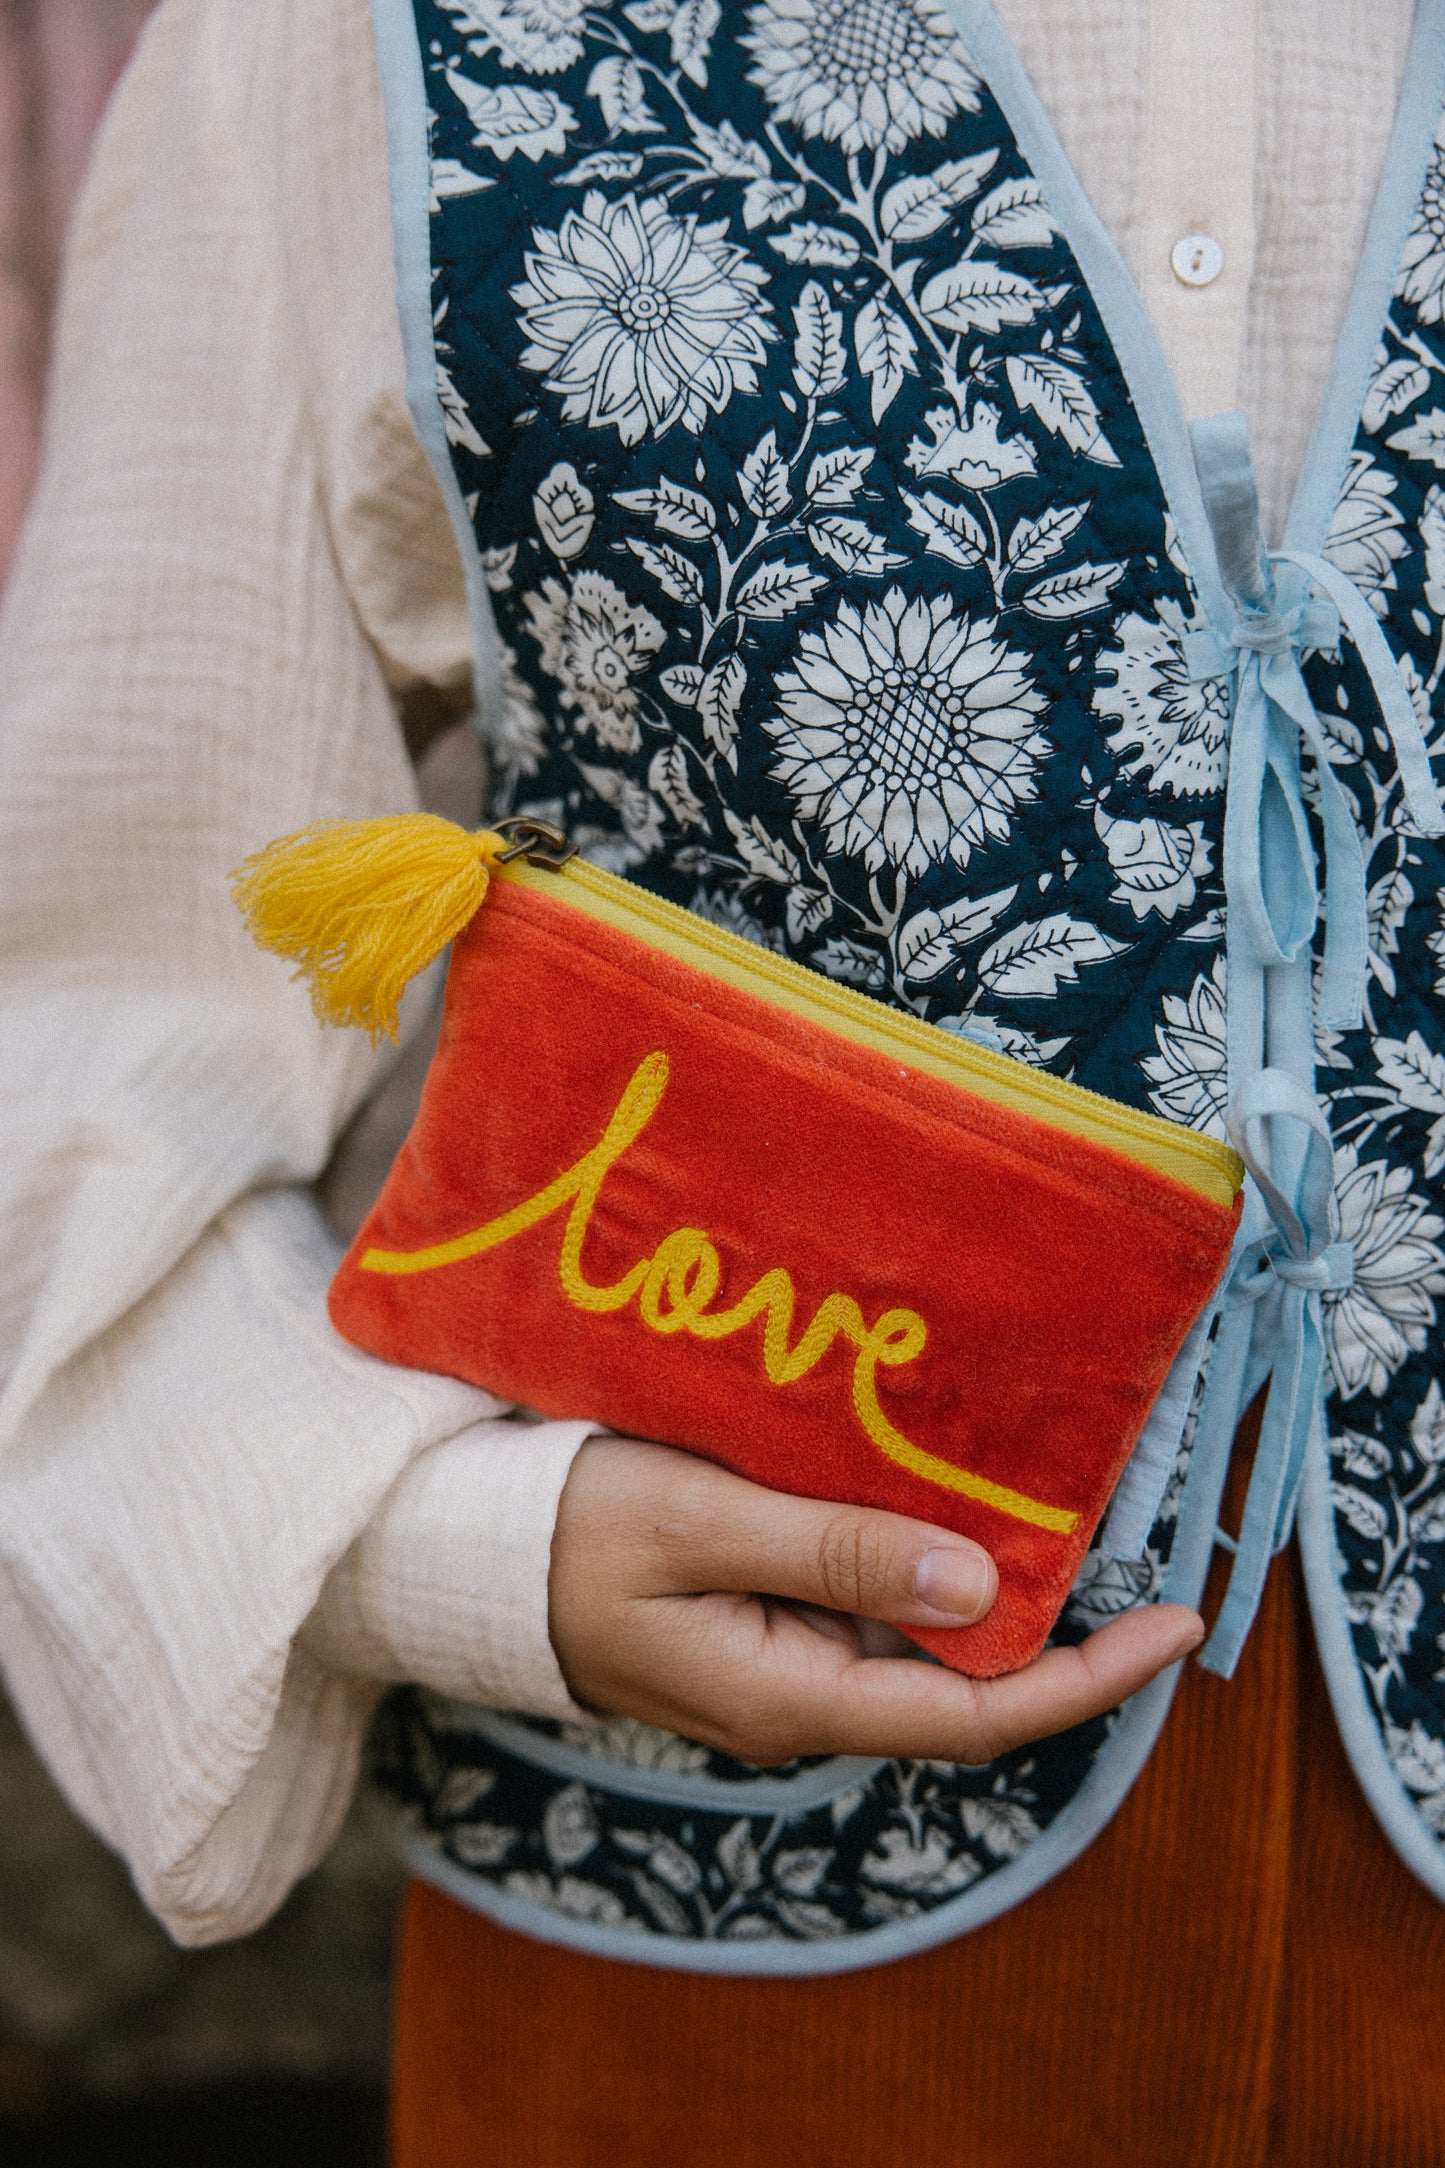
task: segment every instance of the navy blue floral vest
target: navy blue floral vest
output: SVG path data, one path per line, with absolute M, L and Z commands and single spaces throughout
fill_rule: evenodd
M 1425 754 L 1445 704 L 1445 156 L 1432 145 L 1445 61 L 1440 7 L 1425 5 L 1396 149 L 1326 413 L 1281 559 L 1260 551 L 1242 433 L 1228 421 L 1190 443 L 1144 313 L 984 0 L 376 0 L 413 411 L 454 513 L 474 595 L 480 698 L 500 812 L 560 822 L 595 861 L 822 972 L 1112 1096 L 1219 1135 L 1231 1114 L 1258 1176 L 1229 1287 L 1182 1357 L 1057 1632 L 1077 1640 L 1121 1608 L 1201 1590 L 1235 1417 L 1267 1376 L 1271 1403 L 1214 1666 L 1230 1669 L 1270 1554 L 1298 1518 L 1323 1650 L 1349 1751 L 1396 1846 L 1445 1895 L 1445 1402 L 1437 1375 L 1445 1120 L 1445 871 Z M 742 1972 L 865 1964 L 960 1932 L 1014 1903 L 1074 1858 L 1126 1794 L 1169 1706 L 1167 1678 L 1113 1716 L 978 1767 L 824 1760 L 764 1774 L 630 1721 L 574 1728 L 399 1694 L 382 1717 L 376 1765 L 417 1869 L 498 1918 L 597 1952 Z

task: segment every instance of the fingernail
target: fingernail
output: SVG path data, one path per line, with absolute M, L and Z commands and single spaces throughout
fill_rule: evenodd
M 935 1548 L 922 1555 L 915 1569 L 914 1586 L 918 1600 L 936 1611 L 965 1623 L 978 1619 L 990 1605 L 996 1592 L 997 1572 L 987 1554 L 975 1549 Z

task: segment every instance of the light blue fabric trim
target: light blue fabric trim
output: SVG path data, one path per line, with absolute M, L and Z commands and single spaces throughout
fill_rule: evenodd
M 1304 550 L 1265 552 L 1244 415 L 1226 414 L 1197 423 L 1192 433 L 1202 492 L 1235 617 L 1224 642 L 1235 650 L 1235 696 L 1223 855 L 1228 914 L 1230 1134 L 1252 1177 L 1252 1202 L 1267 1209 L 1269 1226 L 1251 1209 L 1249 1238 L 1236 1249 L 1227 1286 L 1221 1376 L 1240 1380 L 1237 1394 L 1210 1393 L 1201 1423 L 1201 1468 L 1214 1469 L 1250 1392 L 1268 1375 L 1270 1387 L 1238 1540 L 1215 1537 L 1237 1554 L 1225 1599 L 1199 1662 L 1224 1677 L 1231 1676 L 1258 1608 L 1271 1556 L 1288 1540 L 1308 1449 L 1321 1437 L 1326 1358 L 1321 1296 L 1352 1283 L 1353 1253 L 1336 1239 L 1330 1130 L 1315 1092 L 1309 975 L 1318 915 L 1314 849 L 1301 779 L 1301 750 L 1311 753 L 1324 843 L 1326 910 L 1318 1012 L 1324 1025 L 1350 1031 L 1361 1022 L 1368 952 L 1365 862 L 1352 806 L 1336 777 L 1300 665 L 1306 652 L 1350 634 L 1368 673 L 1419 830 L 1437 836 L 1445 825 L 1419 721 L 1392 653 L 1364 598 L 1330 563 Z M 1183 1511 L 1195 1508 L 1191 1483 Z
M 1222 1300 L 1221 1318 L 1210 1357 L 1206 1388 L 1177 1519 L 1171 1558 L 1159 1600 L 1199 1606 L 1217 1539 L 1219 1512 L 1237 1425 L 1248 1402 L 1256 1321 L 1255 1306 L 1235 1288 L 1236 1273 L 1268 1223 L 1258 1197 L 1248 1189 Z
M 1276 1237 L 1262 1254 L 1264 1291 L 1256 1307 L 1257 1327 L 1269 1332 L 1273 1371 L 1236 1548 L 1236 1564 L 1200 1664 L 1223 1677 L 1231 1676 L 1259 1606 L 1270 1561 L 1289 1539 L 1308 1446 L 1319 1439 L 1326 1356 L 1319 1296 L 1327 1289 L 1351 1285 L 1354 1253 L 1337 1236 L 1329 1125 L 1314 1093 L 1281 1070 L 1265 1068 L 1242 1089 L 1231 1111 L 1230 1133 L 1269 1212 Z M 1264 1125 L 1284 1119 L 1296 1124 L 1295 1135 L 1283 1149 L 1264 1141 Z M 1287 1189 L 1275 1183 L 1276 1160 L 1299 1170 Z
M 1050 119 L 989 0 L 945 0 L 961 36 L 1013 130 L 1021 150 L 1044 189 L 1058 226 L 1074 255 L 1109 336 L 1133 397 L 1204 613 L 1211 625 L 1228 624 L 1233 616 L 1216 565 L 1215 552 L 1177 391 L 1157 334 L 1129 270 L 1075 174 Z
M 1190 1331 L 1168 1375 L 1118 1485 L 1097 1543 L 1106 1556 L 1123 1562 L 1142 1559 L 1176 1464 L 1196 1384 L 1219 1307 L 1216 1299 L 1209 1304 Z
M 763 1777 L 733 1781 L 707 1775 L 636 1768 L 536 1731 L 514 1717 L 448 1698 L 443 1704 L 447 1724 L 454 1730 L 482 1738 L 530 1764 L 612 1794 L 712 1812 L 763 1813 L 796 1813 L 827 1803 L 854 1786 L 866 1782 L 887 1765 L 884 1759 L 836 1756 L 791 1778 Z
M 1234 410 L 1196 420 L 1190 432 L 1192 451 L 1220 574 L 1229 598 L 1229 618 L 1232 623 L 1239 608 L 1263 613 L 1270 609 L 1272 595 L 1259 521 L 1257 488 L 1245 415 Z
M 398 312 L 404 352 L 408 403 L 421 445 L 437 479 L 451 521 L 462 564 L 474 641 L 474 690 L 479 724 L 484 733 L 499 718 L 503 684 L 501 649 L 476 540 L 451 459 L 438 393 L 431 292 L 429 125 L 424 73 L 411 0 L 373 0 L 372 13 L 385 107 Z
M 1445 102 L 1445 0 L 1419 0 L 1401 103 L 1354 294 L 1286 529 L 1286 546 L 1317 553 L 1324 543 L 1356 438 L 1374 358 L 1392 301 L 1395 280 Z M 1429 1831 L 1391 1765 L 1362 1678 L 1345 1608 L 1322 1425 L 1308 1450 L 1298 1503 L 1297 1526 L 1312 1622 L 1335 1718 L 1352 1768 L 1385 1835 L 1407 1868 L 1445 1902 L 1445 1849 Z
M 1235 650 L 1236 693 L 1226 816 L 1224 866 L 1229 922 L 1230 1135 L 1250 1171 L 1246 1211 L 1227 1282 L 1217 1355 L 1180 1517 L 1197 1543 L 1203 1516 L 1217 1514 L 1217 1489 L 1238 1415 L 1267 1377 L 1270 1385 L 1238 1541 L 1213 1536 L 1236 1554 L 1227 1593 L 1200 1663 L 1230 1677 L 1255 1616 L 1271 1556 L 1288 1541 L 1307 1453 L 1321 1438 L 1326 1359 L 1320 1297 L 1353 1277 L 1353 1253 L 1337 1241 L 1329 1125 L 1315 1093 L 1310 971 L 1318 903 L 1313 848 L 1301 780 L 1301 750 L 1314 758 L 1325 847 L 1327 917 L 1319 1004 L 1324 1021 L 1344 1029 L 1359 1023 L 1367 955 L 1365 869 L 1352 809 L 1338 784 L 1300 666 L 1307 649 L 1340 636 L 1341 619 L 1357 641 L 1387 728 L 1421 795 L 1421 816 L 1438 830 L 1442 818 L 1415 714 L 1390 651 L 1355 590 L 1321 559 L 1306 552 L 1265 552 L 1244 416 L 1231 413 L 1196 424 L 1193 436 L 1203 495 L 1235 616 L 1225 641 Z
M 456 1865 L 402 1810 L 377 1802 L 384 1834 L 412 1871 L 472 1910 L 526 1935 L 593 1955 L 669 1969 L 723 1975 L 791 1977 L 839 1973 L 906 1958 L 987 1924 L 1040 1889 L 1086 1849 L 1121 1805 L 1153 1747 L 1173 1697 L 1180 1669 L 1176 1665 L 1158 1676 L 1125 1706 L 1112 1736 L 1074 1800 L 1017 1860 L 927 1915 L 828 1941 L 705 1942 L 599 1926 L 540 1906 Z M 593 1781 L 595 1792 L 613 1787 Z
M 1364 1688 L 1341 1596 L 1342 1567 L 1336 1544 L 1325 1449 L 1319 1442 L 1308 1455 L 1301 1489 L 1297 1524 L 1312 1622 L 1333 1710 L 1347 1756 L 1381 1828 L 1405 1866 L 1440 1900 L 1445 1902 L 1445 1847 L 1430 1834 L 1386 1757 L 1377 1720 Z
M 1320 550 L 1336 507 L 1352 447 L 1358 432 L 1371 368 L 1393 294 L 1393 286 L 1432 147 L 1434 130 L 1445 102 L 1445 0 L 1418 0 L 1413 34 L 1395 126 L 1346 321 L 1286 527 L 1285 543 L 1290 549 Z
M 1354 584 L 1329 561 L 1309 552 L 1287 549 L 1274 553 L 1273 561 L 1291 563 L 1322 589 L 1339 613 L 1341 631 L 1353 641 L 1368 675 L 1395 751 L 1398 772 L 1411 819 L 1421 836 L 1437 837 L 1445 833 L 1445 814 L 1432 772 L 1423 730 L 1397 661 L 1366 598 Z

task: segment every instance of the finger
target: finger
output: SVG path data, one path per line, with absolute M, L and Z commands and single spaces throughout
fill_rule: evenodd
M 666 1523 L 654 1523 L 679 1589 L 757 1592 L 896 1624 L 952 1627 L 976 1621 L 990 1609 L 997 1593 L 998 1572 L 986 1549 L 969 1539 L 916 1519 L 867 1508 L 837 1506 L 766 1489 L 702 1461 L 691 1461 L 692 1479 L 671 1493 Z
M 1159 1605 L 1125 1614 L 1075 1648 L 1052 1648 L 1019 1672 L 982 1682 L 915 1660 L 850 1658 L 845 1650 L 784 1613 L 769 1620 L 766 1659 L 737 1650 L 751 1700 L 741 1699 L 740 1679 L 714 1679 L 718 1708 L 742 1707 L 747 1738 L 735 1734 L 732 1749 L 751 1759 L 772 1760 L 802 1753 L 838 1752 L 982 1764 L 1021 1744 L 1069 1729 L 1116 1706 L 1199 1645 L 1204 1628 L 1197 1614 L 1180 1605 Z

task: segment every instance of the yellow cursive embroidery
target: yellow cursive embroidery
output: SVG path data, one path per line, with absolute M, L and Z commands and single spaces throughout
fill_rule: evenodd
M 789 1272 L 778 1266 L 764 1273 L 732 1307 L 718 1311 L 709 1308 L 721 1278 L 721 1259 L 706 1234 L 693 1228 L 679 1227 L 610 1286 L 595 1286 L 584 1277 L 581 1250 L 606 1174 L 648 1124 L 666 1089 L 670 1067 L 665 1052 L 647 1055 L 632 1076 L 599 1142 L 543 1189 L 505 1214 L 451 1241 L 413 1251 L 368 1249 L 359 1261 L 363 1270 L 397 1276 L 437 1269 L 498 1247 L 570 1204 L 559 1260 L 559 1282 L 569 1302 L 596 1314 L 620 1310 L 636 1298 L 640 1319 L 658 1335 L 685 1333 L 702 1340 L 727 1338 L 763 1317 L 763 1365 L 771 1384 L 784 1386 L 806 1376 L 840 1336 L 856 1350 L 852 1379 L 853 1406 L 864 1431 L 886 1456 L 919 1477 L 1051 1532 L 1068 1535 L 1079 1518 L 916 1447 L 888 1421 L 877 1398 L 876 1368 L 903 1366 L 919 1357 L 927 1340 L 927 1325 L 914 1309 L 889 1308 L 869 1328 L 855 1299 L 839 1292 L 826 1296 L 795 1345 L 790 1345 L 796 1294 Z

